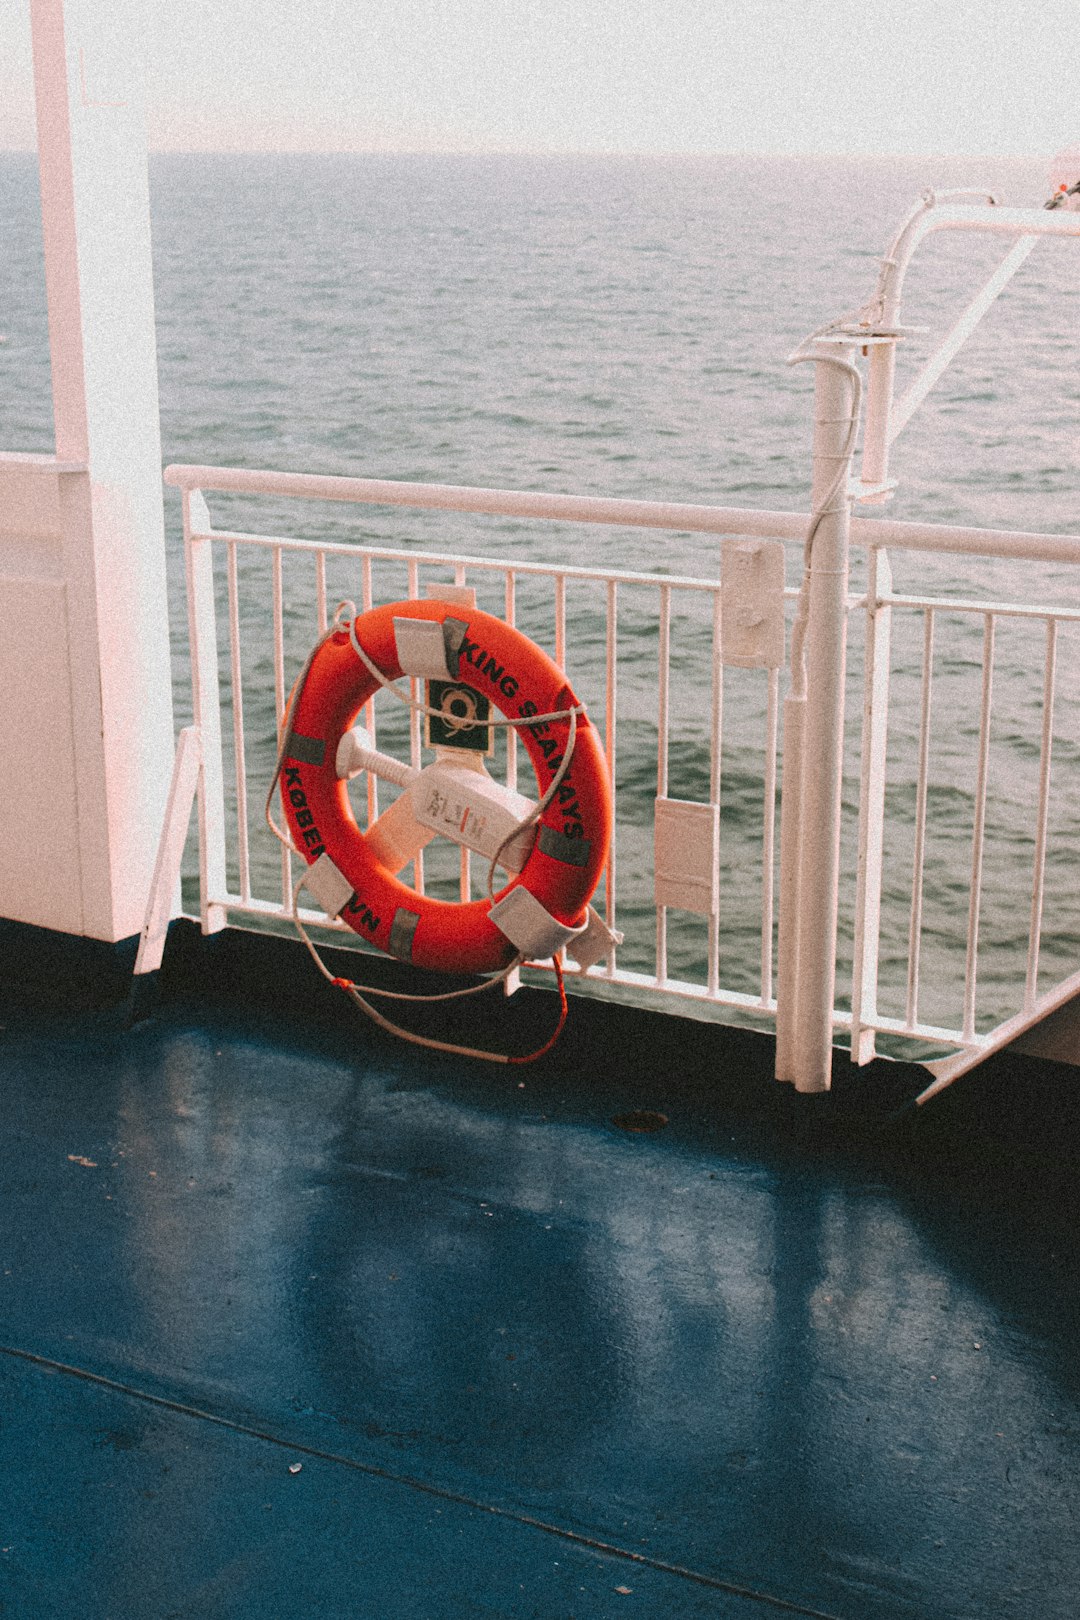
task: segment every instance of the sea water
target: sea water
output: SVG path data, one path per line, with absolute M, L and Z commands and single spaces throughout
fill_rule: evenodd
M 805 334 L 871 295 L 879 258 L 899 221 L 925 187 L 989 186 L 1005 204 L 1040 205 L 1049 187 L 1039 162 L 939 159 L 156 155 L 150 165 L 164 460 L 802 510 L 807 507 L 813 370 L 784 363 Z M 895 446 L 893 518 L 1076 532 L 1079 244 L 1046 242 L 1042 243 Z M 716 576 L 719 547 L 710 537 L 506 523 L 378 509 L 308 508 L 302 518 L 281 503 L 217 501 L 214 515 L 248 529 L 396 545 Z M 999 631 L 980 975 L 1007 1004 L 1026 940 L 1044 631 L 1009 624 Z M 939 654 L 930 813 L 946 844 L 929 849 L 925 953 L 961 966 L 968 905 L 982 625 L 955 624 Z M 34 160 L 7 153 L 0 163 L 0 444 L 4 449 L 51 450 L 48 349 Z M 890 838 L 885 877 L 885 974 L 903 999 L 922 626 L 897 632 L 897 677 L 890 718 Z M 900 387 L 1005 250 L 1000 239 L 942 234 L 927 241 L 907 281 L 904 317 L 931 330 L 907 339 L 900 357 Z M 756 923 L 738 828 L 760 823 L 760 771 L 739 759 L 739 716 L 726 700 L 733 740 L 722 791 L 726 908 L 720 931 L 726 983 L 752 991 L 757 971 Z M 652 921 L 648 855 L 655 779 L 655 741 L 644 763 L 624 751 L 618 786 L 628 830 L 618 873 L 626 965 L 648 968 Z M 1072 570 L 896 556 L 897 587 L 941 589 L 982 600 L 1028 594 L 1066 606 L 1079 601 Z M 1069 800 L 1053 806 L 1044 980 L 1077 966 L 1076 829 Z M 1054 757 L 1059 782 L 1079 763 L 1077 659 L 1063 637 Z M 273 747 L 274 694 L 269 678 L 244 717 L 258 766 Z M 673 794 L 708 797 L 707 760 L 675 737 Z M 673 930 L 673 972 L 700 970 L 700 936 Z M 182 588 L 173 589 L 179 717 L 186 713 Z M 648 688 L 656 665 L 631 612 L 625 626 L 630 654 L 640 632 L 643 665 L 623 683 Z M 170 569 L 179 588 L 179 499 L 168 492 Z M 275 871 L 274 847 L 252 832 L 255 877 Z M 847 791 L 845 858 L 850 879 L 856 778 Z M 692 705 L 696 650 L 688 628 L 682 677 Z M 957 970 L 945 1004 L 923 1011 L 956 1020 Z M 258 639 L 261 606 L 244 607 L 245 636 Z M 584 616 L 567 641 L 593 637 Z

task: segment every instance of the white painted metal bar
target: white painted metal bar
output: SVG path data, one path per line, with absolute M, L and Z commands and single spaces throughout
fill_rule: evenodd
M 370 554 L 365 554 L 362 559 L 361 574 L 361 605 L 364 612 L 370 611 L 373 605 L 373 581 L 372 558 Z M 366 772 L 368 828 L 373 826 L 379 815 L 378 792 L 378 779 L 374 772 Z M 377 721 L 373 697 L 364 705 L 364 723 L 372 739 L 372 746 L 377 748 Z
M 903 283 L 913 255 L 927 235 L 942 230 L 987 232 L 1015 237 L 1067 237 L 1080 235 L 1080 215 L 1065 212 L 952 203 L 941 205 L 932 194 L 909 217 L 890 246 L 883 260 L 876 300 L 877 306 L 875 323 L 887 328 L 894 326 L 898 318 Z
M 555 646 L 553 659 L 560 669 L 565 669 L 566 665 L 566 575 L 559 571 L 554 577 Z
M 777 1043 L 776 1075 L 806 1092 L 827 1090 L 831 1083 L 834 1016 L 847 610 L 847 585 L 850 514 L 846 493 L 853 445 L 857 395 L 849 344 L 816 359 L 813 503 L 816 515 L 805 547 L 808 594 L 803 675 L 793 633 L 792 688 L 785 715 L 801 709 L 801 764 L 797 765 L 798 821 L 782 820 L 782 863 L 786 856 L 788 884 L 782 883 L 781 936 L 786 943 L 788 977 L 778 985 L 779 1019 L 785 1038 Z
M 670 718 L 670 641 L 671 619 L 671 586 L 664 583 L 660 590 L 657 746 L 657 798 L 666 797 L 668 782 L 668 737 Z M 662 987 L 667 979 L 667 908 L 659 905 L 656 909 L 656 983 Z
M 774 890 L 779 700 L 779 669 L 768 670 L 764 775 L 762 915 L 761 946 L 761 1003 L 764 1007 L 773 1000 L 773 940 L 775 901 Z
M 886 599 L 892 586 L 888 554 L 876 549 L 870 553 L 865 626 L 863 718 L 862 726 L 857 875 L 853 956 L 852 1013 L 852 1060 L 861 1066 L 874 1059 L 878 983 L 888 712 L 891 660 L 891 607 Z
M 234 765 L 240 893 L 245 899 L 250 898 L 251 890 L 247 802 L 247 778 L 244 731 L 244 720 L 236 543 L 228 543 L 227 548 L 227 583 L 229 614 L 230 679 L 233 722 Z
M 605 756 L 613 793 L 616 779 L 618 675 L 617 654 L 618 590 L 616 582 L 608 581 L 606 590 L 605 663 Z M 605 891 L 604 917 L 608 927 L 614 931 L 617 927 L 616 919 L 617 897 L 617 850 L 616 831 L 613 827 L 608 860 L 604 875 Z M 610 978 L 615 973 L 615 953 L 613 949 L 608 952 L 605 971 Z
M 1028 950 L 1023 1009 L 1028 1013 L 1034 1009 L 1037 997 L 1042 919 L 1044 898 L 1056 680 L 1057 625 L 1054 618 L 1047 619 L 1043 689 L 1039 786 Z
M 226 852 L 215 591 L 209 516 L 201 493 L 195 489 L 185 489 L 182 503 L 188 597 L 188 621 L 193 717 L 199 729 L 201 747 L 198 798 L 201 927 L 204 933 L 219 931 L 225 924 L 224 912 L 210 898 L 226 889 Z
M 710 804 L 719 805 L 720 801 L 722 772 L 723 692 L 722 595 L 719 589 L 714 593 L 712 617 L 712 671 L 710 749 Z M 708 919 L 708 945 L 707 982 L 710 994 L 715 994 L 719 988 L 719 951 L 720 913 Z
M 513 727 L 504 727 L 506 753 L 506 780 L 509 787 L 516 790 L 518 781 L 518 743 L 517 729 Z M 504 619 L 509 626 L 514 627 L 516 623 L 516 577 L 513 569 L 507 569 L 505 574 L 504 589 Z
M 410 763 L 418 771 L 422 766 L 422 716 L 415 706 L 409 713 Z M 416 599 L 420 596 L 419 579 L 419 563 L 415 557 L 409 557 L 407 571 L 407 590 L 409 599 Z M 424 894 L 424 865 L 423 850 L 419 849 L 413 860 L 413 886 L 417 893 Z M 468 852 L 462 849 L 460 867 L 460 893 L 463 900 L 470 899 Z M 410 694 L 414 704 L 422 702 L 424 698 L 423 683 L 414 677 L 409 684 Z
M 911 1027 L 917 1023 L 920 971 L 927 813 L 929 749 L 931 728 L 935 609 L 931 606 L 925 610 L 922 668 L 919 741 L 916 794 L 912 890 L 909 930 L 906 1022 Z
M 876 344 L 870 349 L 867 377 L 866 405 L 861 478 L 865 486 L 885 485 L 889 476 L 889 448 L 892 436 L 890 425 L 895 406 L 893 402 L 896 354 L 896 340 Z
M 277 546 L 272 553 L 272 600 L 273 656 L 275 695 L 275 712 L 276 724 L 280 727 L 283 721 L 286 701 L 283 618 L 282 548 Z M 283 907 L 288 913 L 292 904 L 292 858 L 289 849 L 282 845 L 280 852 L 281 894 Z
M 783 765 L 780 822 L 780 861 L 777 962 L 777 995 L 779 1011 L 777 1024 L 775 1066 L 776 1079 L 786 1080 L 793 1075 L 795 1062 L 795 1008 L 785 1011 L 786 987 L 795 985 L 798 979 L 799 827 L 800 818 L 806 703 L 789 692 L 785 699 L 783 711 Z
M 350 503 L 414 507 L 501 516 L 610 524 L 622 527 L 653 527 L 680 531 L 722 534 L 745 532 L 770 537 L 776 534 L 772 519 L 791 520 L 791 514 L 670 502 L 657 502 L 601 497 L 256 470 L 173 465 L 166 469 L 165 481 L 176 487 L 235 493 L 256 493 Z
M 404 483 L 190 466 L 167 467 L 164 480 L 178 488 L 282 494 L 360 503 L 474 511 L 483 513 L 723 535 L 745 535 L 803 541 L 810 519 L 810 513 L 704 506 Z M 850 538 L 853 543 L 935 553 L 954 553 L 1044 561 L 1080 562 L 1080 535 L 1050 535 L 1039 532 L 910 522 L 852 516 Z M 285 543 L 301 548 L 353 556 L 358 548 L 347 543 L 332 544 L 222 530 L 220 535 L 269 546 Z M 609 569 L 589 570 L 568 565 L 559 567 L 566 577 L 611 578 L 654 584 L 656 576 Z M 506 561 L 469 555 L 463 559 L 471 569 L 503 572 Z M 516 572 L 551 575 L 551 566 L 514 561 Z M 372 557 L 401 558 L 399 549 L 367 547 Z M 713 589 L 712 581 L 671 579 L 686 588 Z M 418 562 L 446 563 L 445 554 L 415 552 Z M 324 485 L 335 485 L 334 493 L 325 493 Z M 442 499 L 446 493 L 461 500 Z
M 892 606 L 919 610 L 940 609 L 951 613 L 964 614 L 981 617 L 989 611 L 997 618 L 1023 619 L 1044 621 L 1047 615 L 1047 604 L 1033 605 L 993 600 L 971 598 L 893 594 L 887 599 Z M 1053 616 L 1061 623 L 1080 623 L 1080 610 L 1054 605 Z
M 182 729 L 178 739 L 162 831 L 155 862 L 147 909 L 133 972 L 140 975 L 156 971 L 161 964 L 176 893 L 179 884 L 182 858 L 193 805 L 197 794 L 201 760 L 201 751 L 198 727 L 194 725 Z
M 950 330 L 938 348 L 892 408 L 887 430 L 887 443 L 892 444 L 996 299 L 1036 246 L 1039 238 L 1028 234 L 1016 241 L 995 271 L 976 295 Z
M 952 1056 L 924 1065 L 936 1079 L 915 1101 L 921 1106 L 992 1054 L 1001 1050 L 1051 1013 L 1080 996 L 1080 971 L 1066 978 L 1037 1000 L 1032 1009 L 1023 1011 L 1002 1023 L 986 1037 Z
M 326 586 L 326 555 L 325 550 L 320 548 L 316 555 L 315 563 L 316 569 L 316 611 L 317 629 L 320 636 L 325 633 L 328 626 L 328 616 Z
M 963 1038 L 969 1042 L 975 1034 L 978 953 L 990 736 L 990 726 L 992 699 L 995 619 L 991 613 L 985 616 L 982 668 L 982 685 L 976 790 L 975 797 L 964 995 Z

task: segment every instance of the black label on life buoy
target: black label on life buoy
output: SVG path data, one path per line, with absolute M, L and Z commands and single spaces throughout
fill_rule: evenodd
M 459 672 L 462 659 L 470 664 L 478 673 L 490 681 L 504 697 L 511 699 L 517 695 L 519 688 L 519 680 L 477 643 L 471 641 L 466 638 L 462 642 L 459 657 Z
M 491 707 L 488 699 L 460 682 L 432 680 L 427 683 L 427 706 L 440 712 L 426 716 L 426 745 L 431 748 L 448 747 L 463 749 L 487 755 L 493 753 L 492 731 L 489 723 Z
M 306 846 L 312 861 L 325 852 L 322 836 L 316 824 L 301 784 L 299 767 L 284 767 L 282 793 L 287 794 L 289 802 L 295 812 L 296 830 Z

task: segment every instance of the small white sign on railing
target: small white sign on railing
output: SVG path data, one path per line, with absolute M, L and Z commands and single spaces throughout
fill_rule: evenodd
M 785 549 L 781 541 L 741 538 L 725 540 L 722 547 L 722 656 L 724 665 L 748 668 L 781 668 L 785 661 L 785 626 L 784 609 Z

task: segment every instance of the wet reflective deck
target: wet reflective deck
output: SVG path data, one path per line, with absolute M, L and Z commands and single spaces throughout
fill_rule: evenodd
M 767 1079 L 772 1047 L 760 1038 L 576 1004 L 565 1044 L 533 1069 L 491 1069 L 416 1053 L 351 1022 L 326 1023 L 183 988 L 131 1029 L 114 1012 L 54 1013 L 12 1003 L 3 1021 L 0 1614 L 36 1617 L 584 1617 L 813 1614 L 843 1617 L 1073 1617 L 1080 1608 L 1078 1298 L 1075 1202 L 1078 1130 L 1074 1071 L 1008 1059 L 962 1083 L 909 1127 L 880 1132 L 860 1094 L 800 1100 Z M 660 1131 L 628 1131 L 614 1119 L 648 1109 L 668 1116 Z

